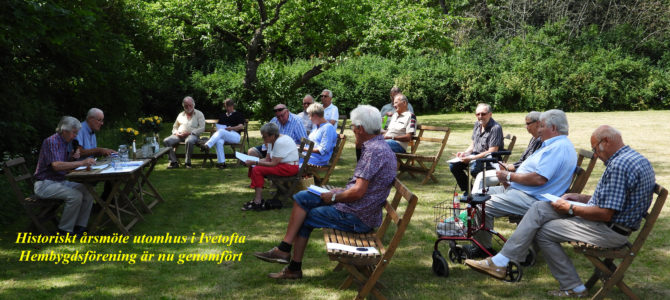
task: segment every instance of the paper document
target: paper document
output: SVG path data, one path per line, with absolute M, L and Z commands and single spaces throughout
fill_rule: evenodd
M 256 157 L 247 155 L 240 152 L 236 152 L 235 155 L 235 157 L 239 160 L 243 162 L 245 162 L 248 160 L 258 162 L 260 158 Z
M 91 168 L 92 170 L 103 169 L 109 166 L 108 164 L 103 164 L 99 165 L 95 165 L 91 166 Z M 80 170 L 85 170 L 86 168 L 86 166 L 82 166 L 75 169 L 75 170 L 79 171 Z
M 446 161 L 449 163 L 455 163 L 462 162 L 462 159 L 458 157 L 455 157 L 449 160 Z M 467 158 L 473 158 L 474 156 L 475 155 L 471 155 L 467 156 Z
M 379 254 L 378 250 L 376 248 L 372 247 L 360 247 L 352 246 L 336 243 L 327 243 L 327 249 L 339 250 L 360 254 Z
M 130 166 L 126 165 L 126 166 L 121 165 L 114 168 L 108 168 L 101 171 L 100 174 L 115 173 L 130 172 L 135 170 L 139 168 L 139 166 Z
M 557 196 L 550 194 L 546 193 L 540 195 L 548 199 L 552 202 L 556 202 L 556 201 L 561 198 Z M 574 205 L 575 206 L 589 206 L 589 205 L 579 202 L 567 200 L 564 201 L 568 201 L 567 202 Z
M 315 185 L 311 185 L 308 187 L 308 191 L 312 193 L 320 196 L 323 193 L 329 192 L 329 190 Z

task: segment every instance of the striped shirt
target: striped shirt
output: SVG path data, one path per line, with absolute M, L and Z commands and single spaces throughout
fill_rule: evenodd
M 61 135 L 56 133 L 44 140 L 40 150 L 37 166 L 34 175 L 35 179 L 39 181 L 43 180 L 64 181 L 66 173 L 65 171 L 54 171 L 51 165 L 54 162 L 62 161 L 63 162 L 68 161 L 69 153 L 72 149 L 72 144 L 65 141 Z
M 286 124 L 282 124 L 278 121 L 276 117 L 272 118 L 270 122 L 276 124 L 279 128 L 280 134 L 286 135 L 292 138 L 295 144 L 300 144 L 302 138 L 307 136 L 305 129 L 299 117 L 293 113 L 289 113 L 289 118 Z
M 627 227 L 633 230 L 637 230 L 643 217 L 646 213 L 652 201 L 655 184 L 655 174 L 650 162 L 643 156 L 628 146 L 625 146 L 621 148 L 605 162 L 606 168 L 588 204 L 597 206 L 603 208 L 615 210 L 610 222 L 619 224 Z

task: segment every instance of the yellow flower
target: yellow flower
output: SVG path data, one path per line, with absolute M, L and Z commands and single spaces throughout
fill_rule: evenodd
M 154 116 L 154 119 L 157 120 L 160 118 L 158 116 Z
M 157 120 L 156 123 L 156 124 L 160 124 L 161 120 Z
M 134 132 L 134 136 L 135 134 L 137 136 L 139 133 L 136 129 Z
M 120 131 L 123 132 L 124 130 L 124 128 L 120 128 Z
M 130 133 L 132 130 L 132 128 L 126 128 L 126 132 Z

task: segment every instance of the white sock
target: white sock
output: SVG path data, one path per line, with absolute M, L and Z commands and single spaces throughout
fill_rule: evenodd
M 578 286 L 573 289 L 574 292 L 579 293 L 580 293 L 586 290 L 586 288 L 583 284 L 579 286 Z
M 503 267 L 507 266 L 510 260 L 510 259 L 499 253 L 492 257 L 492 261 L 495 265 L 499 267 Z

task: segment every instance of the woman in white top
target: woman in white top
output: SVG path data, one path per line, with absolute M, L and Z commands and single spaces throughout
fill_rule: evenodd
M 244 163 L 250 168 L 248 173 L 251 180 L 251 187 L 255 189 L 255 196 L 253 200 L 248 202 L 243 205 L 242 210 L 263 210 L 276 208 L 266 204 L 266 200 L 262 199 L 262 189 L 264 185 L 264 177 L 268 175 L 287 176 L 292 176 L 297 174 L 299 169 L 298 163 L 299 157 L 298 151 L 292 138 L 279 133 L 279 129 L 277 125 L 273 123 L 267 123 L 261 127 L 260 131 L 265 145 L 268 147 L 267 156 L 257 162 L 248 160 Z

